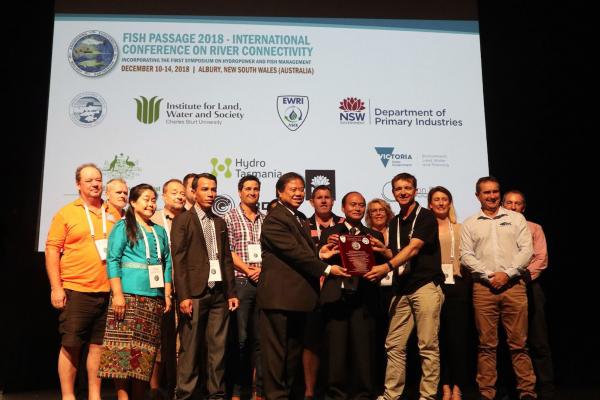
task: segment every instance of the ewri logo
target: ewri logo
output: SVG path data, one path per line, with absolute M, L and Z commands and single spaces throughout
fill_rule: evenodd
M 389 162 L 392 161 L 392 166 L 402 166 L 404 167 L 412 165 L 412 155 L 407 153 L 394 153 L 394 147 L 374 147 L 384 167 L 387 167 Z
M 345 124 L 365 124 L 365 106 L 364 102 L 360 99 L 355 97 L 347 97 L 340 102 L 339 109 L 343 111 L 339 114 L 340 123 Z
M 306 120 L 309 109 L 309 98 L 306 96 L 286 95 L 277 97 L 277 110 L 281 121 L 289 130 L 294 131 L 298 130 Z
M 160 113 L 160 104 L 163 99 L 157 99 L 158 96 L 154 96 L 148 100 L 145 96 L 140 96 L 140 99 L 134 99 L 136 102 L 136 117 L 138 121 L 147 124 L 151 124 L 155 122 L 159 119 Z

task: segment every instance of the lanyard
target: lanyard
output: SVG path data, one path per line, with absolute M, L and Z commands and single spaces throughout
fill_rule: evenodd
M 448 218 L 449 224 L 450 233 L 451 239 L 451 248 L 450 255 L 451 263 L 455 262 L 454 261 L 455 255 L 455 238 L 453 225 Z
M 89 226 L 92 239 L 94 240 L 95 236 L 95 230 L 93 224 L 91 220 L 90 213 L 89 209 L 86 203 L 84 201 L 84 207 L 88 224 Z M 107 234 L 106 215 L 105 210 L 103 206 L 101 206 L 102 222 L 102 227 L 103 235 L 105 239 L 107 238 Z
M 142 224 L 138 224 L 138 227 L 141 229 L 143 236 L 145 246 L 146 258 L 148 265 L 150 265 L 150 252 L 149 245 L 145 230 L 141 225 Z M 154 236 L 156 245 L 157 255 L 158 260 L 159 264 L 162 264 L 161 250 L 160 248 L 159 239 L 154 228 L 152 226 L 151 229 Z
M 412 225 L 411 230 L 408 236 L 409 241 L 410 241 L 414 232 L 414 230 L 415 224 L 421 209 L 421 206 L 419 206 L 416 211 L 414 219 Z M 402 217 L 398 216 L 397 235 L 397 248 L 399 252 L 401 248 L 400 239 L 400 230 L 401 218 Z
M 236 210 L 241 220 L 241 224 L 243 228 L 244 234 L 248 239 L 248 242 L 251 243 L 255 242 L 253 236 L 251 236 L 250 232 L 247 225 L 246 218 L 241 208 L 236 209 Z M 262 224 L 259 224 L 258 231 L 258 236 L 260 239 Z M 258 213 L 257 215 L 257 219 L 260 219 L 260 215 Z M 254 222 L 253 224 L 253 229 L 254 227 Z
M 165 214 L 164 210 L 165 209 L 161 210 L 161 214 L 163 223 L 163 225 L 167 233 L 167 235 L 169 246 L 171 246 L 170 231 L 171 230 L 169 225 Z
M 315 222 L 317 233 L 318 238 L 320 239 L 321 233 L 320 224 L 318 221 L 316 214 L 315 215 Z M 331 227 L 335 225 L 333 215 L 330 220 L 330 223 L 328 227 Z

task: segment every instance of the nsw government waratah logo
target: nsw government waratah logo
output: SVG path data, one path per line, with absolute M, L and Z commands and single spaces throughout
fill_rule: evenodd
M 159 119 L 160 113 L 160 105 L 163 99 L 157 99 L 158 96 L 154 96 L 148 100 L 145 96 L 140 96 L 140 98 L 135 98 L 136 106 L 136 117 L 138 121 L 147 124 L 151 124 L 155 122 Z
M 70 44 L 68 50 L 68 60 L 73 69 L 82 75 L 90 77 L 97 77 L 105 74 L 111 70 L 117 62 L 118 56 L 118 48 L 115 40 L 109 35 L 101 31 L 91 30 L 79 34 Z
M 294 131 L 298 130 L 306 120 L 309 109 L 309 98 L 306 96 L 286 95 L 277 97 L 277 110 L 281 121 L 289 130 Z
M 104 118 L 106 114 L 106 102 L 99 94 L 88 92 L 86 93 L 82 93 L 78 95 L 71 101 L 69 111 L 72 121 L 76 124 L 83 127 L 92 127 L 100 123 Z
M 339 108 L 342 112 L 339 113 L 339 117 L 340 123 L 345 124 L 365 124 L 365 103 L 361 99 L 354 97 L 348 97 L 339 102 Z

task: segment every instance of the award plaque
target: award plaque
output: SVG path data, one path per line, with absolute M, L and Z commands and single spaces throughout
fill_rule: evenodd
M 342 260 L 342 266 L 346 269 L 348 274 L 355 276 L 361 276 L 371 270 L 371 269 L 375 264 L 371 240 L 366 236 L 362 235 L 340 235 L 339 240 L 339 246 L 340 256 Z

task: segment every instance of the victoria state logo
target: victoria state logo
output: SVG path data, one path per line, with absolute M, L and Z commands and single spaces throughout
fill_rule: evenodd
M 140 96 L 140 99 L 134 99 L 136 102 L 136 114 L 137 120 L 145 124 L 151 124 L 155 122 L 159 119 L 160 111 L 160 104 L 163 99 L 157 99 L 158 96 L 154 96 L 149 101 L 145 96 Z
M 389 162 L 392 161 L 391 166 L 401 166 L 403 167 L 412 166 L 412 155 L 407 153 L 394 153 L 394 147 L 375 147 L 375 150 L 379 157 L 384 167 L 387 167 Z
M 118 56 L 118 49 L 116 41 L 109 35 L 101 31 L 93 30 L 80 33 L 70 44 L 68 50 L 68 59 L 70 64 L 75 71 L 82 75 L 90 77 L 97 77 L 105 74 L 111 70 L 117 62 Z
M 306 119 L 309 109 L 309 99 L 307 96 L 287 95 L 277 97 L 277 110 L 281 121 L 289 130 L 294 131 L 298 130 L 302 125 Z
M 106 101 L 97 93 L 86 92 L 78 95 L 70 102 L 70 117 L 74 123 L 82 127 L 92 127 L 100 123 L 104 118 L 106 114 Z
M 365 103 L 361 99 L 354 97 L 348 97 L 339 102 L 339 109 L 343 111 L 339 113 L 340 123 L 347 124 L 361 124 L 365 123 Z

